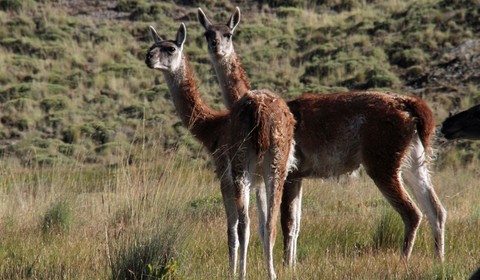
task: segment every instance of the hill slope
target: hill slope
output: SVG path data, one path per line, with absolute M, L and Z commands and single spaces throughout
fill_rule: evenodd
M 1 0 L 0 6 L 0 153 L 4 158 L 18 158 L 22 164 L 50 164 L 61 161 L 113 164 L 136 160 L 136 149 L 160 146 L 166 151 L 175 150 L 178 144 L 189 147 L 185 152 L 196 158 L 205 156 L 198 144 L 181 125 L 176 117 L 161 73 L 147 69 L 142 61 L 150 43 L 148 25 L 154 25 L 163 37 L 172 38 L 180 22 L 187 23 L 188 33 L 186 50 L 196 68 L 204 98 L 215 107 L 222 108 L 217 82 L 209 61 L 201 27 L 196 21 L 196 8 L 199 3 L 215 22 L 226 21 L 236 4 L 228 1 L 173 1 L 124 0 L 120 1 L 35 1 Z M 461 1 L 349 1 L 345 5 L 337 1 L 241 1 L 242 21 L 234 37 L 235 46 L 242 59 L 254 87 L 272 89 L 286 98 L 292 98 L 304 92 L 326 93 L 340 90 L 380 88 L 408 94 L 420 95 L 430 103 L 440 121 L 450 110 L 480 102 L 480 42 L 478 38 L 480 23 L 480 2 L 475 0 Z

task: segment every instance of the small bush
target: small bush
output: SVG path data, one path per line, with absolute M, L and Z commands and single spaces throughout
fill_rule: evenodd
M 68 127 L 61 132 L 61 137 L 62 141 L 68 144 L 74 144 L 79 142 L 81 136 L 81 132 L 79 127 Z
M 121 12 L 130 12 L 135 9 L 139 5 L 139 1 L 125 0 L 120 0 L 115 8 L 116 11 Z
M 277 10 L 277 15 L 280 17 L 298 17 L 302 15 L 303 13 L 303 9 L 296 8 L 292 7 L 279 7 Z
M 177 256 L 176 247 L 179 239 L 179 231 L 174 227 L 157 234 L 152 237 L 145 237 L 133 236 L 133 240 L 129 240 L 129 242 L 122 242 L 119 249 L 114 252 L 111 261 L 111 268 L 113 279 L 178 279 L 177 272 L 177 264 L 176 260 Z
M 414 65 L 424 65 L 427 60 L 428 59 L 426 54 L 424 53 L 422 49 L 417 48 L 413 48 L 413 49 L 402 50 L 393 54 L 391 59 L 392 63 L 404 68 L 407 68 Z
M 22 1 L 18 0 L 0 0 L 0 10 L 7 11 L 11 11 L 18 12 L 23 9 Z
M 42 231 L 45 233 L 55 232 L 60 233 L 69 230 L 73 217 L 72 211 L 70 205 L 67 201 L 62 200 L 53 204 L 46 212 L 43 218 L 42 227 Z
M 28 165 L 32 166 L 51 167 L 57 162 L 59 161 L 59 157 L 58 159 L 57 155 L 51 154 L 41 154 L 39 155 L 34 155 L 33 157 L 28 164 Z
M 31 83 L 19 83 L 21 84 L 16 84 L 11 86 L 5 87 L 0 90 L 0 103 L 3 103 L 12 100 L 20 98 L 29 98 L 31 97 L 31 93 L 32 87 Z
M 374 69 L 367 72 L 366 75 L 367 82 L 366 83 L 367 88 L 380 88 L 391 87 L 399 82 L 398 78 L 396 77 L 392 74 L 386 71 L 375 69 Z
M 420 65 L 415 65 L 408 68 L 405 75 L 407 79 L 418 79 L 423 76 L 425 75 L 426 71 L 424 67 Z
M 40 107 L 47 113 L 51 111 L 56 111 L 63 110 L 67 108 L 67 102 L 64 97 L 58 96 L 55 96 L 43 99 L 40 103 Z
M 121 109 L 120 114 L 124 115 L 128 118 L 139 119 L 143 119 L 144 117 L 144 107 L 140 105 L 131 105 Z
M 68 144 L 62 143 L 64 144 L 59 144 L 58 148 L 58 152 L 66 156 L 73 156 L 75 152 L 75 146 L 76 145 Z
M 106 126 L 103 122 L 91 122 L 93 123 L 86 124 L 81 127 L 81 132 L 87 137 L 91 138 L 95 143 L 100 144 L 104 144 L 111 141 L 112 137 L 112 133 Z

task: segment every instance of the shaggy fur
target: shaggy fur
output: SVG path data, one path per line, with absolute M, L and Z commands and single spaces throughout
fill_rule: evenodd
M 293 133 L 295 121 L 285 102 L 274 94 L 266 90 L 246 91 L 239 100 L 233 103 L 231 111 L 218 112 L 212 109 L 202 101 L 191 65 L 182 51 L 186 33 L 183 23 L 178 32 L 176 41 L 163 41 L 152 27 L 151 32 L 156 43 L 149 49 L 145 62 L 151 68 L 163 70 L 177 113 L 184 124 L 191 132 L 208 150 L 212 156 L 216 167 L 216 173 L 221 182 L 221 189 L 227 216 L 229 256 L 231 271 L 236 272 L 238 246 L 240 249 L 240 277 L 244 278 L 246 274 L 246 258 L 249 239 L 250 221 L 248 213 L 250 189 L 258 175 L 263 176 L 264 188 L 259 190 L 257 194 L 259 217 L 259 226 L 264 247 L 266 263 L 270 277 L 275 278 L 273 266 L 273 247 L 276 236 L 276 223 L 285 179 L 294 162 L 292 155 L 294 146 Z
M 430 221 L 434 238 L 436 255 L 443 260 L 446 212 L 440 202 L 432 186 L 428 169 L 428 161 L 431 150 L 430 144 L 434 131 L 433 114 L 424 101 L 418 98 L 378 92 L 350 92 L 334 94 L 306 94 L 287 103 L 297 122 L 295 132 L 297 167 L 287 178 L 281 206 L 281 220 L 284 237 L 284 260 L 286 265 L 294 265 L 296 260 L 296 244 L 300 227 L 301 209 L 301 183 L 303 178 L 314 177 L 330 177 L 350 173 L 362 165 L 385 197 L 401 216 L 405 227 L 405 234 L 402 255 L 407 259 L 410 255 L 422 214 L 406 191 L 402 183 L 403 177 Z M 242 66 L 233 49 L 232 38 L 227 42 L 219 45 L 228 47 L 228 56 L 211 55 L 220 83 L 224 82 L 222 76 Z M 200 9 L 198 14 L 200 22 L 209 34 L 228 29 L 228 25 L 212 25 Z M 236 100 L 238 91 L 232 88 L 229 92 L 232 100 Z M 234 13 L 238 19 L 237 26 L 240 16 L 239 8 Z M 239 86 L 242 90 L 249 87 L 248 83 Z M 221 50 L 216 45 L 217 53 L 226 53 Z M 213 41 L 207 37 L 209 48 Z M 234 81 L 241 81 L 247 78 L 239 77 Z M 235 56 L 237 59 L 227 59 Z M 409 161 L 409 167 L 404 163 Z M 228 83 L 224 87 L 229 88 Z

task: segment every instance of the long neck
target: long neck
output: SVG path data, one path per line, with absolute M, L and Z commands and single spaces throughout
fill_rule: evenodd
M 234 51 L 231 54 L 227 56 L 220 59 L 212 58 L 213 63 L 220 85 L 224 102 L 228 108 L 231 108 L 233 104 L 241 98 L 251 87 L 244 69 L 240 59 Z
M 217 130 L 221 130 L 223 124 L 227 114 L 226 112 L 219 112 L 214 110 L 205 103 L 201 98 L 192 68 L 187 58 L 183 55 L 181 64 L 177 71 L 173 73 L 169 72 L 165 72 L 165 76 L 173 101 L 176 111 L 182 122 L 198 140 L 199 139 L 212 153 L 215 149 L 216 137 L 218 138 Z

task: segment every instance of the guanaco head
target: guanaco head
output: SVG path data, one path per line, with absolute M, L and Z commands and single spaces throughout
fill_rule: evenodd
M 201 8 L 198 8 L 198 19 L 200 23 L 205 29 L 205 35 L 208 45 L 208 51 L 211 56 L 225 57 L 229 55 L 234 52 L 232 40 L 234 30 L 238 25 L 240 21 L 240 10 L 237 6 L 236 9 L 228 21 L 226 25 L 220 24 L 212 24 L 204 13 Z
M 447 139 L 461 139 L 480 140 L 480 105 L 476 105 L 469 109 L 448 117 L 442 124 L 441 131 Z
M 150 30 L 154 43 L 150 48 L 146 56 L 145 62 L 148 67 L 153 69 L 157 69 L 168 72 L 174 72 L 181 66 L 183 46 L 185 42 L 186 38 L 186 26 L 182 23 L 179 28 L 175 40 L 163 40 L 152 26 L 150 26 Z

